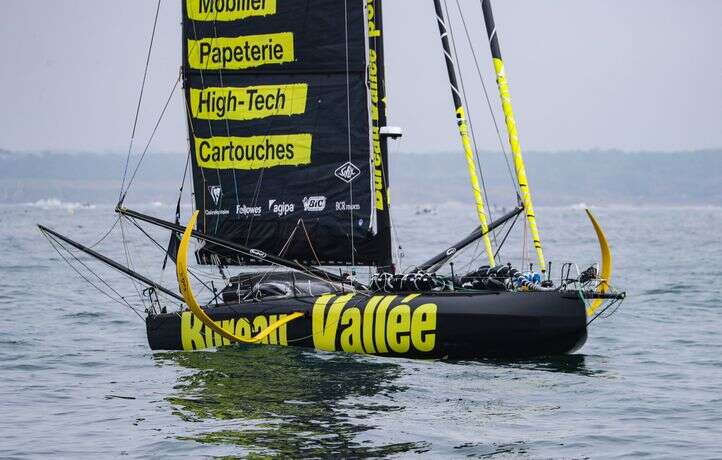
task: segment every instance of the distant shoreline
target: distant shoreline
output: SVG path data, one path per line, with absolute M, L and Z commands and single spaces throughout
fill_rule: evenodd
M 721 206 L 722 200 L 722 149 L 673 153 L 602 151 L 567 152 L 530 152 L 525 155 L 533 196 L 539 206 L 567 206 L 582 202 L 605 205 Z M 53 199 L 73 203 L 110 203 L 117 199 L 125 159 L 125 155 L 108 153 L 41 153 L 0 151 L 0 204 L 31 203 L 45 199 Z M 471 199 L 465 161 L 462 153 L 391 153 L 390 158 L 392 198 L 395 203 L 411 205 L 425 203 L 466 202 Z M 132 196 L 141 202 L 175 203 L 185 163 L 185 154 L 150 153 L 145 160 L 132 191 Z M 507 166 L 501 153 L 480 152 L 480 163 L 491 205 L 504 206 L 513 205 L 514 191 Z M 131 167 L 138 159 L 132 158 Z

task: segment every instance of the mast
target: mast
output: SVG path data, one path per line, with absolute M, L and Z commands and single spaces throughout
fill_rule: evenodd
M 455 68 L 451 54 L 446 23 L 440 0 L 434 0 L 434 4 L 436 13 L 438 26 L 446 63 L 449 81 L 456 113 L 457 122 L 466 158 L 473 193 L 476 204 L 476 209 L 480 224 L 485 248 L 491 268 L 495 266 L 494 254 L 488 232 L 488 224 L 482 195 L 475 165 L 471 143 L 469 137 L 469 127 L 465 115 L 465 111 L 458 86 Z
M 510 90 L 506 75 L 504 63 L 501 55 L 499 42 L 495 24 L 490 0 L 481 0 L 483 13 L 497 79 L 498 86 L 512 153 L 523 205 L 526 211 L 526 215 L 542 274 L 546 271 L 546 265 L 535 215 L 519 139 L 518 132 L 511 102 Z

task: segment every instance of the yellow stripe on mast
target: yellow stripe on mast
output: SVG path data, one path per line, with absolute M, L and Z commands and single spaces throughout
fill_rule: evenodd
M 494 57 L 494 65 L 497 77 L 498 85 L 510 143 L 517 178 L 520 189 L 521 198 L 525 211 L 529 225 L 530 233 L 533 240 L 537 255 L 537 257 L 542 272 L 546 272 L 546 265 L 539 234 L 530 191 L 523 158 L 515 119 L 512 107 L 509 86 L 506 77 L 503 60 Z
M 474 154 L 469 136 L 469 128 L 461 98 L 457 81 L 455 68 L 451 54 L 444 14 L 441 5 L 440 0 L 434 0 L 438 26 L 443 48 L 452 95 L 456 111 L 457 122 L 464 150 L 478 217 L 480 222 L 481 229 L 484 234 L 483 239 L 486 252 L 491 268 L 495 266 L 494 254 L 488 232 L 488 221 L 474 160 Z
M 538 260 L 542 273 L 546 272 L 546 264 L 536 220 L 528 181 L 519 140 L 518 132 L 511 101 L 510 91 L 503 60 L 501 56 L 498 38 L 491 8 L 490 0 L 482 0 L 482 7 L 491 49 L 495 72 L 507 128 L 521 198 L 525 211 Z
M 488 223 L 482 194 L 474 161 L 474 156 L 469 136 L 469 129 L 466 120 L 463 106 L 457 109 L 457 117 L 459 129 L 465 153 L 466 161 L 476 205 L 476 211 L 481 225 L 481 229 L 484 234 L 483 240 L 490 267 L 495 267 L 494 253 L 491 244 L 488 228 Z

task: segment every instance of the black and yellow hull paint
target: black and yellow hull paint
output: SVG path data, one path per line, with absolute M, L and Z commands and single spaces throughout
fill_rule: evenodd
M 263 338 L 258 344 L 305 347 L 328 351 L 350 352 L 393 357 L 467 359 L 487 357 L 518 357 L 568 353 L 582 347 L 587 337 L 585 304 L 576 293 L 546 292 L 498 292 L 377 295 L 361 292 L 355 293 L 221 305 L 205 309 L 205 313 L 219 327 L 233 335 L 250 340 L 272 325 L 292 315 L 300 313 L 296 319 L 285 323 Z M 150 347 L 155 350 L 195 350 L 230 345 L 230 340 L 206 325 L 191 311 L 150 316 L 147 320 L 147 331 Z
M 369 291 L 330 294 L 301 298 L 289 298 L 232 304 L 203 308 L 197 302 L 188 278 L 187 265 L 189 244 L 198 214 L 196 210 L 187 225 L 180 242 L 177 261 L 177 274 L 180 290 L 189 309 L 180 313 L 149 316 L 147 320 L 148 339 L 152 349 L 193 350 L 229 345 L 234 342 L 315 348 L 321 350 L 416 358 L 442 358 L 457 359 L 502 356 L 536 356 L 571 352 L 582 346 L 586 339 L 587 312 L 585 303 L 576 291 L 526 292 L 466 292 L 377 294 Z

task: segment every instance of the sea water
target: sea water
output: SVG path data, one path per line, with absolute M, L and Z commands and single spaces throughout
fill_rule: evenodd
M 96 270 L 99 278 L 84 272 L 87 278 L 112 296 L 106 297 L 69 268 L 34 226 L 39 222 L 90 245 L 125 263 L 126 257 L 120 235 L 126 232 L 131 266 L 175 289 L 173 266 L 161 272 L 162 252 L 127 223 L 102 238 L 115 219 L 111 206 L 64 203 L 50 200 L 32 205 L 1 206 L 0 213 L 0 445 L 0 458 L 53 456 L 67 458 L 129 457 L 150 458 L 235 456 L 330 457 L 402 456 L 502 458 L 519 456 L 537 458 L 618 458 L 636 456 L 676 458 L 722 458 L 722 240 L 722 209 L 715 207 L 593 207 L 608 237 L 614 254 L 614 284 L 628 292 L 628 298 L 613 315 L 593 322 L 586 345 L 577 354 L 520 361 L 416 361 L 263 346 L 234 346 L 210 352 L 150 352 L 146 341 L 140 292 L 126 279 L 82 256 L 78 260 Z M 467 234 L 474 226 L 473 209 L 467 204 L 445 203 L 395 208 L 395 222 L 403 254 L 402 265 L 409 266 Z M 556 277 L 562 261 L 576 260 L 582 270 L 599 259 L 597 240 L 581 206 L 537 209 L 545 249 Z M 501 256 L 516 265 L 527 264 L 518 235 L 507 242 Z M 142 208 L 158 217 L 171 218 L 174 206 L 156 204 Z M 457 272 L 483 263 L 476 247 L 476 258 L 461 259 L 454 265 Z M 152 234 L 164 246 L 169 235 L 152 230 Z M 206 276 L 220 284 L 218 273 L 206 271 Z M 127 300 L 118 302 L 112 287 Z

